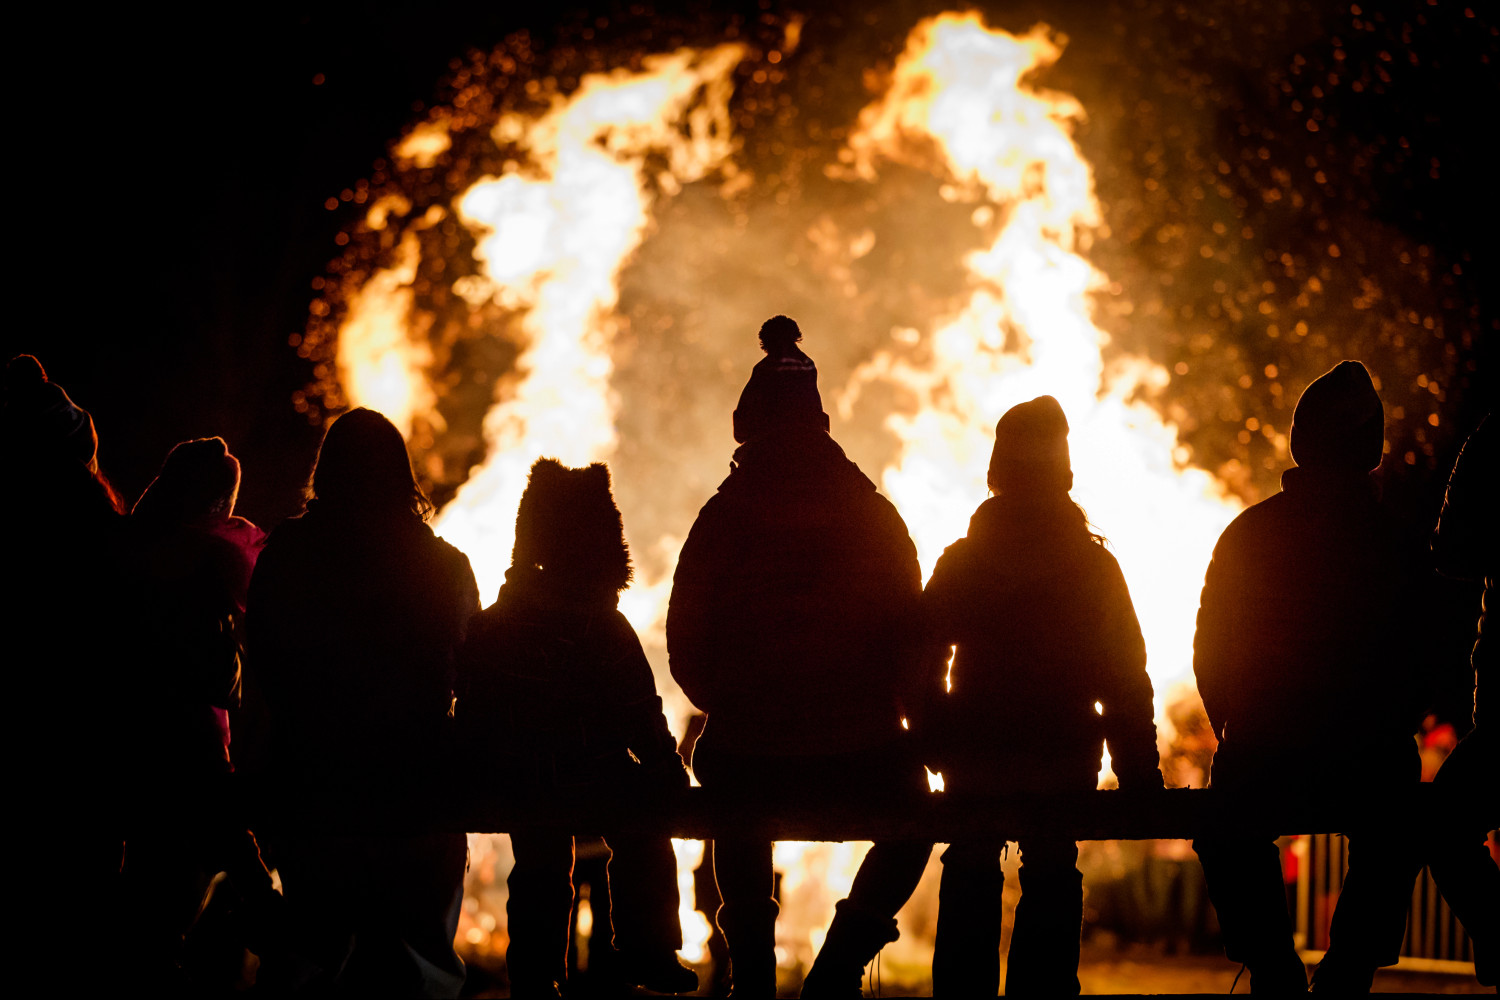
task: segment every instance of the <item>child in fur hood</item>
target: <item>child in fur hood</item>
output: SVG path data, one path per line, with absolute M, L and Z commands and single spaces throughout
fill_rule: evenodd
M 685 789 L 689 782 L 638 636 L 618 609 L 618 597 L 633 575 L 606 465 L 570 470 L 551 458 L 535 463 L 519 507 L 512 563 L 496 603 L 473 618 L 460 660 L 455 714 L 464 761 L 499 779 L 515 797 L 586 800 Z M 667 994 L 696 990 L 698 977 L 675 958 L 681 943 L 674 853 L 668 837 L 608 836 L 613 855 L 609 875 L 617 963 L 625 982 Z M 513 996 L 557 996 L 566 979 L 574 853 L 573 837 L 549 832 L 513 833 L 515 863 L 509 880 L 507 964 Z

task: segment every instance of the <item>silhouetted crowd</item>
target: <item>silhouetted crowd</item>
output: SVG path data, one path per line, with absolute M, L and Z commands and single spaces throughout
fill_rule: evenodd
M 234 513 L 241 467 L 220 437 L 181 442 L 134 505 L 126 505 L 99 468 L 94 420 L 27 355 L 5 369 L 7 608 L 15 710 L 51 719 L 27 734 L 20 780 L 47 814 L 28 817 L 56 863 L 19 876 L 36 895 L 39 940 L 60 936 L 76 902 L 61 883 L 111 887 L 111 940 L 116 971 L 151 993 L 188 992 L 182 942 L 212 891 L 233 894 L 264 994 L 457 997 L 466 971 L 454 948 L 467 862 L 466 838 L 443 821 L 470 796 L 534 806 L 608 801 L 664 809 L 690 785 L 640 641 L 617 605 L 633 571 L 607 468 L 536 461 L 519 506 L 511 565 L 495 602 L 484 609 L 467 556 L 435 535 L 400 432 L 378 412 L 355 408 L 329 424 L 298 515 L 267 534 Z M 774 809 L 780 795 L 855 803 L 929 794 L 924 766 L 942 774 L 952 803 L 1094 790 L 1106 742 L 1120 788 L 1148 795 L 1163 788 L 1144 644 L 1125 576 L 1073 498 L 1066 414 L 1050 395 L 1011 408 L 997 424 L 985 500 L 924 585 L 904 520 L 834 440 L 797 324 L 779 315 L 760 328 L 763 351 L 734 410 L 731 472 L 699 512 L 679 556 L 666 623 L 670 673 L 707 720 L 692 750 L 693 775 L 715 794 Z M 1378 495 L 1384 410 L 1365 367 L 1346 360 L 1311 384 L 1296 406 L 1282 491 L 1245 511 L 1222 533 L 1206 572 L 1194 648 L 1194 673 L 1216 739 L 1211 786 L 1238 795 L 1294 802 L 1335 787 L 1371 803 L 1398 802 L 1421 779 L 1415 732 L 1427 706 L 1417 606 L 1433 571 L 1484 582 L 1486 607 L 1496 598 L 1498 497 L 1493 419 L 1482 422 L 1459 455 L 1430 552 L 1409 543 Z M 1313 991 L 1368 992 L 1377 968 L 1396 962 L 1414 880 L 1426 865 L 1474 943 L 1478 980 L 1496 983 L 1500 877 L 1485 840 L 1500 823 L 1495 743 L 1479 708 L 1479 674 L 1493 674 L 1497 644 L 1480 619 L 1473 726 L 1435 779 L 1436 821 L 1387 808 L 1349 828 L 1349 868 Z M 1273 838 L 1220 832 L 1194 842 L 1230 958 L 1248 969 L 1252 991 L 1306 990 Z M 612 952 L 620 986 L 683 994 L 700 985 L 682 962 L 675 857 L 667 837 L 607 833 Z M 560 996 L 566 989 L 574 891 L 572 834 L 539 828 L 513 834 L 506 963 L 513 996 Z M 1083 895 L 1076 842 L 1025 837 L 1005 992 L 1077 994 Z M 937 995 L 997 994 L 1006 831 L 946 846 L 932 972 Z M 898 934 L 895 915 L 916 888 L 934 844 L 883 840 L 869 850 L 804 982 L 803 996 L 859 996 L 864 968 Z M 774 996 L 776 903 L 771 842 L 730 829 L 717 832 L 712 857 L 734 996 Z M 262 758 L 255 797 L 235 760 Z M 249 721 L 250 747 L 231 740 L 230 716 Z

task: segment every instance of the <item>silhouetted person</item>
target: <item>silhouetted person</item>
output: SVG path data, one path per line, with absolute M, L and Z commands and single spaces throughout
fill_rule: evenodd
M 1421 778 L 1418 751 L 1412 737 L 1422 712 L 1413 692 L 1421 661 L 1413 628 L 1422 554 L 1407 543 L 1380 504 L 1371 472 L 1381 463 L 1384 409 L 1367 372 L 1360 363 L 1346 360 L 1310 384 L 1295 407 L 1290 446 L 1296 466 L 1283 474 L 1281 492 L 1241 513 L 1221 535 L 1207 571 L 1198 615 L 1194 662 L 1198 688 L 1220 744 L 1212 762 L 1211 787 L 1271 803 L 1335 795 L 1378 805 L 1408 792 Z M 1349 868 L 1330 929 L 1330 948 L 1313 981 L 1315 990 L 1368 992 L 1376 968 L 1397 961 L 1419 851 L 1412 850 L 1409 821 L 1394 804 L 1385 817 L 1349 828 Z M 1279 858 L 1273 839 L 1223 834 L 1195 842 L 1230 959 L 1246 964 L 1257 990 L 1306 989 L 1305 971 L 1293 943 Z
M 1439 571 L 1448 576 L 1484 582 L 1484 595 L 1478 635 L 1472 654 L 1475 682 L 1472 730 L 1446 759 L 1433 782 L 1441 809 L 1430 832 L 1429 866 L 1437 885 L 1473 941 L 1477 979 L 1485 985 L 1495 986 L 1500 973 L 1500 870 L 1486 847 L 1486 833 L 1500 827 L 1500 795 L 1495 794 L 1500 762 L 1494 735 L 1493 706 L 1480 710 L 1480 677 L 1488 677 L 1486 692 L 1493 692 L 1500 641 L 1484 630 L 1494 628 L 1492 615 L 1500 569 L 1500 526 L 1495 522 L 1500 511 L 1500 446 L 1492 413 L 1467 440 L 1452 472 L 1433 545 Z
M 10 897 L 24 929 L 11 940 L 12 950 L 47 976 L 77 974 L 87 980 L 114 970 L 108 948 L 79 949 L 68 931 L 79 904 L 69 885 L 90 885 L 106 912 L 115 902 L 124 834 L 114 750 L 116 746 L 114 708 L 120 662 L 116 649 L 114 556 L 123 505 L 100 470 L 93 416 L 74 402 L 31 355 L 22 354 L 7 363 L 0 440 L 5 465 L 0 560 L 7 576 L 0 623 L 13 724 L 10 797 L 13 826 Z
M 386 417 L 358 408 L 336 419 L 325 435 L 309 487 L 305 512 L 274 529 L 256 565 L 248 602 L 249 664 L 264 692 L 272 727 L 270 770 L 284 833 L 275 841 L 276 856 L 297 950 L 309 965 L 271 970 L 277 988 L 358 995 L 457 996 L 465 971 L 452 946 L 461 905 L 467 849 L 463 833 L 425 833 L 444 803 L 435 799 L 451 717 L 456 651 L 479 600 L 467 557 L 435 536 L 424 521 L 432 508 L 415 481 L 401 435 Z
M 1122 789 L 1162 788 L 1144 643 L 1123 574 L 1068 493 L 1072 485 L 1065 415 L 1054 398 L 1045 395 L 1012 408 L 999 421 L 987 480 L 994 495 L 976 510 L 967 535 L 945 550 L 924 592 L 924 610 L 938 644 L 955 647 L 950 691 L 933 711 L 930 761 L 944 776 L 946 794 L 953 797 L 1086 792 L 1096 787 L 1105 739 Z M 1021 840 L 1023 893 L 1015 914 L 1005 993 L 1077 993 L 1083 894 L 1076 842 L 1042 838 Z M 953 844 L 945 851 L 933 969 L 934 994 L 994 996 L 998 990 L 1003 878 L 999 859 L 1006 839 L 1002 836 Z
M 132 804 L 124 870 L 131 908 L 124 931 L 135 943 L 133 961 L 146 975 L 172 978 L 185 934 L 198 915 L 215 874 L 228 871 L 258 933 L 274 911 L 277 897 L 236 795 L 230 753 L 229 710 L 239 705 L 242 618 L 252 567 L 265 535 L 252 523 L 232 514 L 240 482 L 240 466 L 218 437 L 177 444 L 131 512 L 123 554 L 120 601 L 128 616 L 120 637 L 127 682 L 121 701 L 126 725 L 118 751 L 126 762 Z
M 634 630 L 618 608 L 619 595 L 633 578 L 630 558 L 605 464 L 570 470 L 551 458 L 535 462 L 518 510 L 512 562 L 495 604 L 473 618 L 461 657 L 456 715 L 460 737 L 460 760 L 509 795 L 531 800 L 600 801 L 644 808 L 688 787 L 688 776 L 663 713 L 650 666 Z M 608 835 L 612 853 L 605 896 L 594 913 L 610 912 L 617 963 L 595 954 L 594 968 L 615 964 L 625 981 L 663 993 L 689 992 L 697 988 L 697 975 L 677 962 L 676 951 L 682 946 L 675 859 L 669 836 Z M 509 878 L 507 968 L 513 996 L 557 996 L 566 979 L 573 898 L 574 839 L 564 832 L 512 832 L 515 862 Z
M 798 795 L 870 800 L 926 794 L 925 771 L 903 738 L 900 701 L 920 691 L 920 574 L 914 546 L 898 513 L 828 435 L 812 362 L 795 345 L 801 333 L 791 320 L 777 316 L 760 329 L 767 358 L 756 365 L 733 418 L 737 449 L 729 476 L 701 510 L 679 557 L 666 625 L 671 671 L 687 695 L 709 717 L 692 759 L 701 784 L 774 808 L 775 799 Z M 894 916 L 920 879 L 931 844 L 879 843 L 868 854 L 805 982 L 806 993 L 857 990 L 864 965 L 897 934 Z M 716 918 L 729 948 L 735 996 L 771 996 L 776 991 L 772 843 L 727 833 L 715 841 L 715 876 L 724 902 Z

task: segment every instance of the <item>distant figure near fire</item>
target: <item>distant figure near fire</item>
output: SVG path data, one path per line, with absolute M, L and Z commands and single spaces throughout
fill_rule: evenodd
M 870 800 L 927 793 L 925 774 L 901 727 L 901 702 L 911 704 L 921 687 L 920 574 L 915 548 L 899 515 L 829 436 L 812 362 L 796 345 L 802 334 L 793 320 L 778 315 L 761 326 L 760 343 L 768 356 L 756 365 L 734 414 L 735 451 L 730 474 L 700 512 L 678 560 L 666 627 L 672 674 L 708 717 L 692 758 L 703 786 L 758 802 L 810 795 Z M 894 915 L 915 888 L 930 853 L 930 843 L 876 843 L 867 856 L 805 982 L 805 995 L 857 992 L 864 967 L 897 932 Z M 776 989 L 772 843 L 728 834 L 715 840 L 715 876 L 724 902 L 716 918 L 728 944 L 735 996 L 771 997 Z
M 1212 763 L 1211 786 L 1241 795 L 1294 799 L 1340 793 L 1377 805 L 1391 800 L 1420 781 L 1420 760 L 1412 737 L 1422 713 L 1415 686 L 1421 661 L 1413 625 L 1422 579 L 1422 552 L 1406 540 L 1380 503 L 1372 473 L 1383 452 L 1383 408 L 1367 370 L 1358 362 L 1344 361 L 1310 384 L 1295 408 L 1290 443 L 1296 466 L 1283 474 L 1281 492 L 1243 512 L 1217 541 L 1202 593 L 1193 653 L 1197 684 L 1220 745 Z M 1422 862 L 1409 837 L 1411 823 L 1394 805 L 1382 819 L 1349 831 L 1349 869 L 1331 925 L 1329 950 L 1313 979 L 1314 991 L 1368 992 L 1377 968 L 1397 961 L 1412 881 Z M 1293 943 L 1279 855 L 1271 838 L 1219 836 L 1195 841 L 1230 959 L 1248 966 L 1254 991 L 1305 990 L 1306 973 Z
M 1450 754 L 1433 782 L 1440 796 L 1442 814 L 1430 824 L 1429 868 L 1439 888 L 1474 943 L 1476 976 L 1483 985 L 1495 986 L 1500 977 L 1500 871 L 1485 845 L 1486 832 L 1500 828 L 1500 797 L 1495 794 L 1496 777 L 1500 774 L 1500 746 L 1495 741 L 1493 714 L 1496 662 L 1500 657 L 1500 639 L 1496 638 L 1495 602 L 1500 595 L 1500 527 L 1495 518 L 1500 506 L 1500 429 L 1492 412 L 1466 442 L 1453 469 L 1432 546 L 1439 572 L 1445 575 L 1484 582 L 1480 632 L 1473 649 L 1474 687 L 1473 729 Z M 1487 676 L 1485 711 L 1481 714 L 1479 685 L 1481 674 Z
M 688 776 L 667 723 L 644 650 L 617 602 L 633 576 L 630 558 L 605 464 L 569 470 L 551 458 L 535 462 L 518 510 L 512 562 L 496 603 L 472 619 L 460 662 L 456 707 L 461 767 L 474 770 L 474 782 L 497 783 L 502 794 L 524 800 L 613 801 L 648 807 L 688 788 Z M 675 958 L 682 945 L 674 851 L 668 836 L 607 835 L 611 852 L 608 897 L 595 900 L 595 913 L 610 912 L 617 961 L 594 954 L 590 968 L 616 967 L 625 982 L 668 994 L 695 991 L 698 977 Z M 566 983 L 573 898 L 574 839 L 567 832 L 513 832 L 515 864 L 509 877 L 507 969 L 513 997 L 557 996 Z
M 1072 482 L 1065 415 L 1054 398 L 1046 395 L 1011 408 L 999 421 L 987 480 L 994 495 L 975 511 L 968 534 L 945 550 L 924 593 L 924 610 L 937 644 L 955 647 L 949 694 L 940 695 L 929 726 L 929 765 L 942 772 L 949 797 L 1086 792 L 1096 787 L 1105 739 L 1122 789 L 1162 789 L 1144 642 L 1121 569 L 1069 494 Z M 1017 908 L 1006 977 L 1005 994 L 1077 994 L 1083 895 L 1076 842 L 1040 840 L 1021 841 L 1023 895 Z M 1003 878 L 999 858 L 1005 842 L 1004 836 L 952 844 L 944 854 L 933 968 L 934 995 L 994 996 L 998 990 Z
M 305 512 L 274 529 L 254 569 L 247 607 L 249 666 L 263 690 L 271 723 L 271 776 L 280 832 L 272 844 L 291 923 L 291 946 L 301 961 L 261 967 L 267 991 L 348 996 L 456 997 L 465 979 L 464 965 L 454 950 L 467 858 L 465 834 L 421 832 L 442 802 L 434 800 L 451 726 L 455 655 L 479 603 L 475 579 L 464 554 L 436 537 L 425 522 L 432 506 L 415 480 L 401 433 L 381 414 L 361 407 L 336 418 L 325 434 L 309 485 Z

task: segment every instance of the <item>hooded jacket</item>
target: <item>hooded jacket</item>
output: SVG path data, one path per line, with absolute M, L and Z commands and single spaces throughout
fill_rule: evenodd
M 915 695 L 920 687 L 920 573 L 915 548 L 898 513 L 825 431 L 810 427 L 759 436 L 736 450 L 730 474 L 700 511 L 678 560 L 666 623 L 671 672 L 695 705 L 709 714 L 704 738 L 724 752 L 752 755 L 793 756 L 851 752 L 875 747 L 900 737 L 900 702 Z
M 649 662 L 633 629 L 617 607 L 618 595 L 614 591 L 591 592 L 551 587 L 540 570 L 512 567 L 495 603 L 472 620 L 460 661 L 456 712 L 463 766 L 483 768 L 519 791 L 537 792 L 610 781 L 629 773 L 633 756 L 653 774 L 685 783 L 685 771 L 666 721 Z
M 1122 788 L 1161 785 L 1145 646 L 1125 581 L 1114 557 L 1092 536 L 1065 493 L 1049 501 L 1016 502 L 1002 495 L 989 499 L 975 511 L 967 536 L 947 547 L 922 595 L 925 614 L 936 644 L 956 646 L 950 677 L 952 687 L 936 713 L 934 761 L 955 791 L 1049 790 L 1092 788 L 1106 739 Z
M 1247 760 L 1262 754 L 1306 756 L 1316 760 L 1344 759 L 1383 760 L 1414 755 L 1411 736 L 1421 715 L 1416 685 L 1421 661 L 1411 621 L 1421 583 L 1421 552 L 1406 540 L 1378 502 L 1372 478 L 1355 467 L 1298 466 L 1283 474 L 1281 492 L 1247 509 L 1228 526 L 1216 545 L 1201 595 L 1194 646 L 1194 672 L 1215 736 Z

